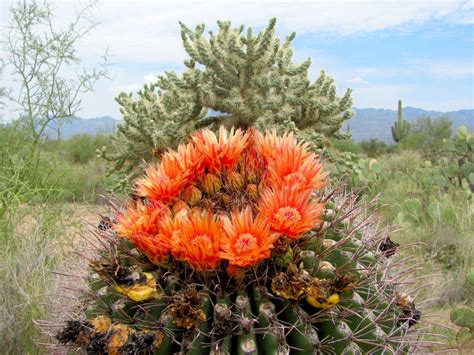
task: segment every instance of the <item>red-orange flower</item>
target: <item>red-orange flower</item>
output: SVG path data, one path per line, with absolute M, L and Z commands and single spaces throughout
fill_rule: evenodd
M 227 217 L 222 217 L 223 227 L 226 234 L 223 239 L 221 246 L 222 250 L 219 255 L 223 258 L 229 260 L 230 265 L 243 267 L 256 265 L 260 261 L 270 256 L 270 250 L 279 234 L 270 232 L 270 225 L 267 220 L 260 215 L 253 219 L 251 208 L 247 208 L 240 212 L 234 212 L 231 216 L 231 220 Z
M 159 230 L 159 225 L 164 207 L 159 203 L 143 203 L 139 200 L 135 202 L 131 202 L 127 209 L 116 217 L 116 222 L 113 227 L 119 236 L 124 237 L 132 237 L 138 235 L 148 235 L 157 234 Z
M 139 201 L 135 203 L 131 203 L 127 210 L 117 217 L 117 221 L 113 227 L 119 236 L 128 238 L 141 250 L 145 253 L 152 262 L 159 263 L 166 258 L 170 250 L 170 239 L 161 233 L 161 223 L 163 218 L 164 210 L 163 205 L 156 203 L 143 203 Z
M 326 182 L 327 173 L 321 171 L 323 166 L 319 161 L 314 153 L 309 153 L 298 149 L 292 150 L 284 150 L 274 159 L 269 161 L 268 166 L 268 173 L 267 185 L 276 187 L 291 186 L 299 186 L 302 190 L 313 189 L 319 189 L 325 186 Z
M 321 221 L 320 217 L 323 210 L 323 205 L 315 201 L 311 201 L 312 190 L 302 191 L 299 187 L 287 187 L 276 189 L 268 189 L 263 192 L 259 204 L 259 210 L 261 214 L 267 217 L 270 221 L 272 230 L 279 233 L 284 234 L 291 238 L 296 239 L 303 233 L 307 232 L 318 225 Z
M 181 191 L 192 179 L 192 171 L 185 168 L 178 158 L 172 154 L 165 154 L 160 165 L 156 168 L 151 166 L 146 169 L 146 177 L 137 181 L 137 190 L 139 194 L 146 197 L 151 200 L 166 202 L 168 202 L 179 195 Z
M 186 261 L 198 271 L 208 271 L 217 269 L 221 260 L 218 254 L 224 233 L 220 223 L 212 213 L 207 211 L 193 210 L 188 216 L 184 217 L 179 221 L 179 229 L 174 233 L 171 241 L 172 247 L 172 254 L 177 260 Z
M 303 144 L 299 143 L 292 132 L 286 133 L 282 135 L 278 135 L 275 129 L 271 131 L 267 131 L 263 134 L 258 132 L 254 132 L 255 148 L 258 153 L 268 161 L 278 158 L 282 152 L 289 151 L 299 152 L 302 156 L 303 161 L 310 154 L 307 143 Z
M 170 149 L 162 159 L 166 160 L 166 155 L 172 157 L 180 164 L 183 171 L 186 171 L 192 173 L 197 176 L 203 173 L 204 169 L 202 163 L 202 154 L 196 148 L 194 144 L 191 142 L 187 144 L 180 144 L 175 152 Z
M 240 128 L 236 130 L 232 128 L 229 133 L 223 126 L 220 127 L 218 139 L 215 133 L 208 129 L 204 129 L 193 136 L 193 141 L 195 144 L 197 150 L 202 156 L 204 167 L 208 168 L 213 173 L 234 168 L 235 166 L 241 158 L 242 153 L 248 145 L 248 134 L 244 133 Z

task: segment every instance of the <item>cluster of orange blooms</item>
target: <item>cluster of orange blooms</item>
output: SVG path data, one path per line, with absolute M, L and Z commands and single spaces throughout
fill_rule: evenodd
M 269 257 L 277 239 L 284 236 L 295 240 L 320 224 L 323 206 L 314 196 L 314 192 L 325 185 L 327 174 L 322 171 L 322 165 L 315 154 L 309 151 L 306 144 L 298 143 L 293 134 L 278 135 L 275 131 L 263 133 L 253 130 L 227 130 L 221 126 L 218 135 L 208 129 L 197 132 L 187 143 L 165 153 L 159 165 L 147 167 L 145 177 L 137 181 L 137 194 L 144 197 L 144 203 L 140 200 L 134 201 L 117 218 L 114 228 L 119 236 L 128 238 L 156 264 L 166 262 L 171 255 L 175 260 L 184 261 L 198 271 L 210 271 L 218 269 L 223 261 L 228 261 L 229 269 L 254 266 Z

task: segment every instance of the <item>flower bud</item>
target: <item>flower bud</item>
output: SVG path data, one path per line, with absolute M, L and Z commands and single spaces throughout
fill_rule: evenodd
M 178 199 L 174 204 L 172 208 L 172 211 L 175 215 L 184 210 L 188 211 L 190 209 L 187 203 L 180 199 Z
M 222 194 L 221 198 L 223 203 L 226 205 L 228 205 L 230 203 L 231 199 L 231 197 L 227 194 Z
M 248 184 L 246 190 L 249 195 L 254 199 L 258 199 L 259 194 L 258 193 L 258 188 L 256 184 Z
M 201 200 L 202 196 L 202 192 L 195 186 L 191 185 L 184 189 L 183 193 L 182 194 L 183 199 L 187 202 L 192 206 L 196 204 Z
M 234 189 L 239 190 L 237 189 L 242 189 L 244 184 L 244 180 L 243 176 L 239 173 L 235 171 L 230 171 L 227 175 L 227 181 L 230 186 Z
M 208 195 L 212 195 L 219 191 L 222 185 L 219 177 L 213 174 L 207 174 L 204 179 L 202 183 L 203 189 Z

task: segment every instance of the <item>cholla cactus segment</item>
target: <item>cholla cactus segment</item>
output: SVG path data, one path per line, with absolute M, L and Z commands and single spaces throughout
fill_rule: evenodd
M 138 198 L 119 211 L 111 228 L 102 228 L 97 231 L 104 249 L 90 264 L 89 291 L 81 308 L 85 310 L 80 318 L 69 320 L 57 335 L 58 341 L 91 353 L 128 354 L 229 354 L 398 353 L 406 352 L 417 343 L 409 329 L 421 318 L 413 300 L 397 283 L 387 261 L 387 240 L 372 234 L 356 219 L 353 201 L 343 202 L 336 208 L 332 194 L 325 196 L 327 177 L 317 156 L 291 134 L 220 128 L 218 135 L 207 129 L 198 132 L 185 144 L 164 154 L 159 164 L 150 168 L 137 185 Z

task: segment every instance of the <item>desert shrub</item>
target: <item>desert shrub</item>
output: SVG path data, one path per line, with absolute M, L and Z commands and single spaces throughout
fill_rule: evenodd
M 421 153 L 412 151 L 404 151 L 400 153 L 383 156 L 376 163 L 378 173 L 374 175 L 373 169 L 361 169 L 364 178 L 368 180 L 365 199 L 369 199 L 378 196 L 382 221 L 387 225 L 394 225 L 400 229 L 395 235 L 396 240 L 403 243 L 420 243 L 422 252 L 420 256 L 441 266 L 452 275 L 450 284 L 443 288 L 445 294 L 441 297 L 441 303 L 451 303 L 460 301 L 466 292 L 465 275 L 468 266 L 473 263 L 474 242 L 472 238 L 474 205 L 471 192 L 446 182 L 439 166 L 433 166 Z
M 41 354 L 40 348 L 37 343 L 42 337 L 41 333 L 34 321 L 41 319 L 50 320 L 50 314 L 46 306 L 51 303 L 55 292 L 51 280 L 54 276 L 50 273 L 61 261 L 67 246 L 70 242 L 64 233 L 67 219 L 59 205 L 36 206 L 22 207 L 12 202 L 8 211 L 0 217 L 0 242 L 2 246 L 0 250 L 0 282 L 2 286 L 0 293 L 0 343 L 2 347 L 2 353 L 13 354 Z M 4 197 L 5 190 L 0 190 L 0 196 Z
M 356 143 L 350 139 L 334 139 L 334 138 L 330 140 L 332 148 L 337 150 L 341 152 L 348 152 L 356 154 L 359 154 L 363 152 L 362 148 Z
M 376 158 L 380 156 L 389 152 L 390 148 L 386 143 L 377 139 L 371 139 L 369 140 L 361 141 L 359 144 L 360 147 L 362 152 L 366 154 L 369 158 Z
M 97 157 L 97 150 L 100 150 L 104 146 L 109 143 L 109 138 L 107 135 L 99 134 L 94 136 L 87 134 L 77 134 L 65 140 L 47 140 L 42 142 L 41 149 L 51 152 L 60 152 L 61 156 L 65 158 L 68 162 L 85 164 Z
M 51 299 L 52 295 L 50 270 L 59 263 L 65 245 L 64 222 L 61 205 L 54 203 L 48 204 L 27 205 L 24 203 L 34 200 L 40 196 L 43 201 L 59 202 L 53 198 L 59 197 L 55 188 L 49 188 L 47 184 L 40 183 L 40 176 L 37 172 L 42 171 L 42 163 L 36 164 L 36 153 L 27 135 L 13 126 L 0 128 L 0 200 L 0 282 L 1 286 L 0 297 L 0 340 L 2 353 L 21 354 L 26 353 L 35 354 L 40 352 L 35 342 L 39 339 L 40 333 L 33 321 L 37 319 L 49 319 L 45 306 Z

